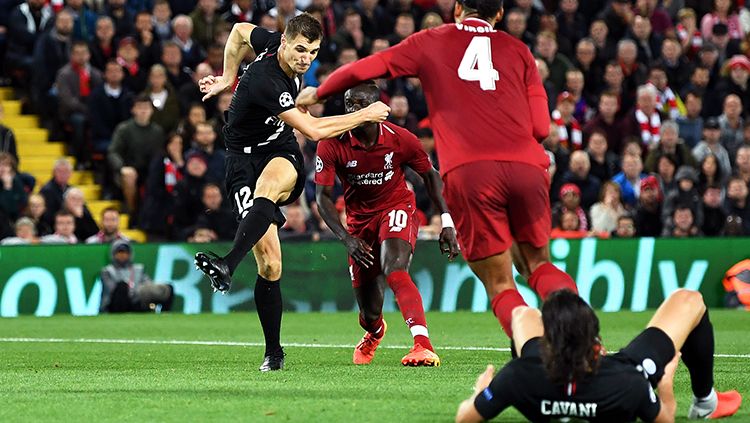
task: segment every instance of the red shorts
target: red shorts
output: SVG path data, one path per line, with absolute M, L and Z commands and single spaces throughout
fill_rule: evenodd
M 444 184 L 444 196 L 454 219 L 463 255 L 467 261 L 475 261 L 499 254 L 509 249 L 514 241 L 528 243 L 536 247 L 547 246 L 551 229 L 551 213 L 548 189 L 550 181 L 548 172 L 536 166 L 519 162 L 480 161 L 455 168 L 443 176 Z
M 358 288 L 363 283 L 373 282 L 382 272 L 380 261 L 380 245 L 387 239 L 395 238 L 408 242 L 414 251 L 419 227 L 419 221 L 415 204 L 403 204 L 386 209 L 380 213 L 361 218 L 352 216 L 347 220 L 348 230 L 351 235 L 361 239 L 373 248 L 374 265 L 369 268 L 362 268 L 349 257 L 350 272 L 353 287 Z

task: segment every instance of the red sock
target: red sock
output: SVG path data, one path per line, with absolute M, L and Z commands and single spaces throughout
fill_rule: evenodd
M 538 267 L 531 275 L 528 281 L 530 287 L 539 294 L 543 302 L 552 292 L 563 289 L 568 289 L 576 293 L 578 293 L 576 284 L 570 275 L 562 271 L 550 262 L 547 262 Z
M 429 338 L 421 295 L 407 271 L 396 271 L 387 276 L 387 282 L 393 291 L 403 317 L 413 336 L 415 345 L 418 344 L 427 349 L 434 351 Z
M 384 335 L 383 326 L 383 318 L 382 313 L 375 321 L 371 322 L 367 322 L 364 318 L 360 312 L 359 318 L 359 322 L 362 328 L 373 335 L 376 338 L 380 338 Z
M 491 301 L 492 309 L 507 336 L 512 339 L 512 330 L 511 326 L 512 314 L 513 309 L 519 306 L 525 306 L 527 305 L 516 288 L 505 290 L 496 295 Z

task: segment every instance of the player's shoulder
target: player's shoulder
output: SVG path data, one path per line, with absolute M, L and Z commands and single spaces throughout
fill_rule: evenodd
M 401 140 L 415 140 L 418 138 L 412 132 L 407 129 L 392 123 L 388 122 L 381 123 L 382 130 L 384 135 L 386 134 L 396 139 Z
M 317 151 L 319 152 L 323 151 L 333 153 L 335 153 L 345 148 L 349 142 L 348 133 L 344 133 L 338 137 L 324 139 L 319 141 L 317 144 Z

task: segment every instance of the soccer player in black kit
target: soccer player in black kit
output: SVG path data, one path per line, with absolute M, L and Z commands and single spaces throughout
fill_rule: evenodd
M 456 422 L 477 422 L 491 419 L 510 406 L 516 407 L 529 421 L 542 422 L 573 417 L 589 421 L 613 423 L 640 420 L 647 422 L 674 422 L 676 406 L 673 390 L 673 377 L 680 357 L 690 373 L 693 401 L 687 414 L 690 419 L 712 419 L 730 416 L 736 413 L 741 403 L 741 396 L 737 391 L 717 392 L 713 386 L 714 335 L 707 309 L 699 292 L 680 289 L 669 296 L 658 309 L 645 330 L 615 355 L 605 355 L 599 338 L 599 322 L 593 311 L 580 297 L 568 290 L 557 291 L 546 299 L 541 311 L 527 307 L 515 307 L 512 318 L 513 336 L 519 358 L 510 361 L 494 377 L 492 365 L 477 379 L 474 395 L 459 405 Z
M 295 107 L 295 100 L 300 88 L 302 74 L 307 71 L 320 49 L 322 30 L 320 23 L 307 13 L 289 20 L 283 34 L 271 32 L 248 23 L 234 24 L 225 48 L 223 76 L 206 76 L 199 83 L 206 100 L 233 86 L 241 62 L 250 47 L 256 53 L 257 59 L 247 67 L 234 93 L 223 131 L 227 150 L 225 183 L 228 195 L 240 222 L 231 251 L 224 256 L 200 252 L 195 255 L 196 266 L 208 276 L 215 291 L 227 292 L 231 285 L 231 275 L 251 249 L 256 259 L 258 271 L 254 297 L 266 344 L 264 360 L 259 370 L 270 371 L 283 369 L 284 353 L 280 343 L 282 304 L 279 282 L 281 277 L 281 252 L 278 230 L 286 220 L 278 207 L 295 202 L 303 191 L 305 180 L 303 157 L 293 133 L 293 127 L 313 141 L 337 136 L 366 122 L 383 122 L 387 117 L 389 108 L 380 102 L 351 115 L 317 118 Z

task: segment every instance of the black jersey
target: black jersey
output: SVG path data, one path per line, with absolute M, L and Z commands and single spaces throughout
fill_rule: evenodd
M 596 422 L 628 422 L 640 419 L 647 422 L 653 421 L 659 413 L 661 405 L 649 381 L 649 374 L 640 366 L 635 365 L 633 359 L 621 353 L 602 357 L 596 374 L 574 384 L 561 385 L 550 382 L 539 354 L 540 344 L 538 337 L 525 344 L 520 358 L 511 361 L 495 376 L 489 386 L 476 397 L 474 404 L 480 414 L 488 420 L 496 416 L 506 408 L 513 406 L 531 422 L 547 422 L 569 417 Z
M 300 80 L 298 76 L 288 77 L 280 66 L 277 56 L 282 33 L 273 33 L 257 26 L 251 33 L 250 43 L 257 55 L 256 60 L 247 67 L 238 84 L 227 113 L 223 134 L 228 152 L 249 154 L 274 151 L 285 147 L 298 148 L 292 128 L 283 122 L 278 115 L 295 107 L 295 100 L 300 88 Z

